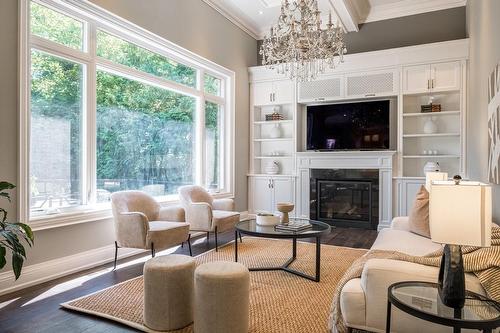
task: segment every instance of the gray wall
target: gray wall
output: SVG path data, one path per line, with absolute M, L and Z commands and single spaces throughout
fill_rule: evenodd
M 92 0 L 98 5 L 138 25 L 210 60 L 236 72 L 236 132 L 238 136 L 236 143 L 235 186 L 237 209 L 247 210 L 247 184 L 246 175 L 248 167 L 249 135 L 249 117 L 248 113 L 249 91 L 247 67 L 256 65 L 256 41 L 231 23 L 217 12 L 200 0 L 148 0 L 147 5 L 141 0 Z M 17 173 L 18 168 L 17 157 L 18 146 L 17 101 L 17 62 L 18 0 L 0 0 L 0 7 L 0 74 L 0 179 L 18 184 Z M 112 244 L 114 240 L 112 221 L 108 220 L 82 224 L 36 232 L 35 250 L 28 253 L 28 265 L 70 255 Z M 7 206 L 12 217 L 16 215 L 16 200 L 12 204 Z
M 364 52 L 422 44 L 445 41 L 449 40 L 462 39 L 466 37 L 465 17 L 466 13 L 465 6 L 449 9 L 392 19 L 373 22 L 360 25 L 360 32 L 353 32 L 346 34 L 346 42 L 348 54 Z M 259 65 L 262 57 L 258 56 Z M 261 44 L 259 40 L 259 49 Z
M 494 67 L 500 60 L 500 40 L 499 36 L 500 28 L 500 0 L 469 0 L 467 4 L 467 31 L 470 38 L 470 51 L 468 95 L 468 113 L 467 132 L 468 165 L 470 177 L 487 182 L 488 148 L 487 119 L 487 80 Z M 493 199 L 494 221 L 500 223 L 500 185 L 493 185 L 494 195 Z

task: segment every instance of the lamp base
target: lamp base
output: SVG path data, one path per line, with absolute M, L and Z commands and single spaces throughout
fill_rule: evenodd
M 438 289 L 441 300 L 446 306 L 457 309 L 463 307 L 465 302 L 465 279 L 463 261 L 462 252 L 459 245 L 452 245 L 446 244 L 444 248 L 439 274 L 438 283 Z

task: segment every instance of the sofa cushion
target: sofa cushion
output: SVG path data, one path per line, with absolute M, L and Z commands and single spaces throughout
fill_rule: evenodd
M 372 249 L 396 251 L 412 255 L 422 256 L 431 253 L 440 249 L 441 245 L 433 242 L 429 239 L 407 231 L 386 228 L 380 231 L 377 238 L 372 247 Z
M 420 189 L 415 198 L 414 203 L 409 216 L 409 227 L 410 231 L 417 234 L 425 237 L 430 238 L 429 215 L 429 193 L 423 184 Z

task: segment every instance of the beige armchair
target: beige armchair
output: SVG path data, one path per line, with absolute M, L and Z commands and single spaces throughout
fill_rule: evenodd
M 194 231 L 202 231 L 207 232 L 207 242 L 209 237 L 210 232 L 214 232 L 215 237 L 216 251 L 218 250 L 218 245 L 217 234 L 233 228 L 239 220 L 240 216 L 239 212 L 234 212 L 234 201 L 231 199 L 218 199 L 214 200 L 212 196 L 202 187 L 193 185 L 185 186 L 179 188 L 179 194 L 181 203 L 185 211 L 186 222 L 190 223 L 190 229 Z
M 155 251 L 165 249 L 188 241 L 190 255 L 192 255 L 189 230 L 189 224 L 184 222 L 184 210 L 180 207 L 161 207 L 153 197 L 141 191 L 122 191 L 111 194 L 111 200 L 116 234 L 115 249 L 114 268 L 116 268 L 117 254 L 120 247 L 144 249 L 151 249 L 151 253 L 154 258 Z

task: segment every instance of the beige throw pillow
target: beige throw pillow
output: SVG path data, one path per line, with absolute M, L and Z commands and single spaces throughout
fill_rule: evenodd
M 414 233 L 425 237 L 430 238 L 429 215 L 429 193 L 424 186 L 422 186 L 417 194 L 412 208 L 409 217 L 409 225 L 410 231 Z

